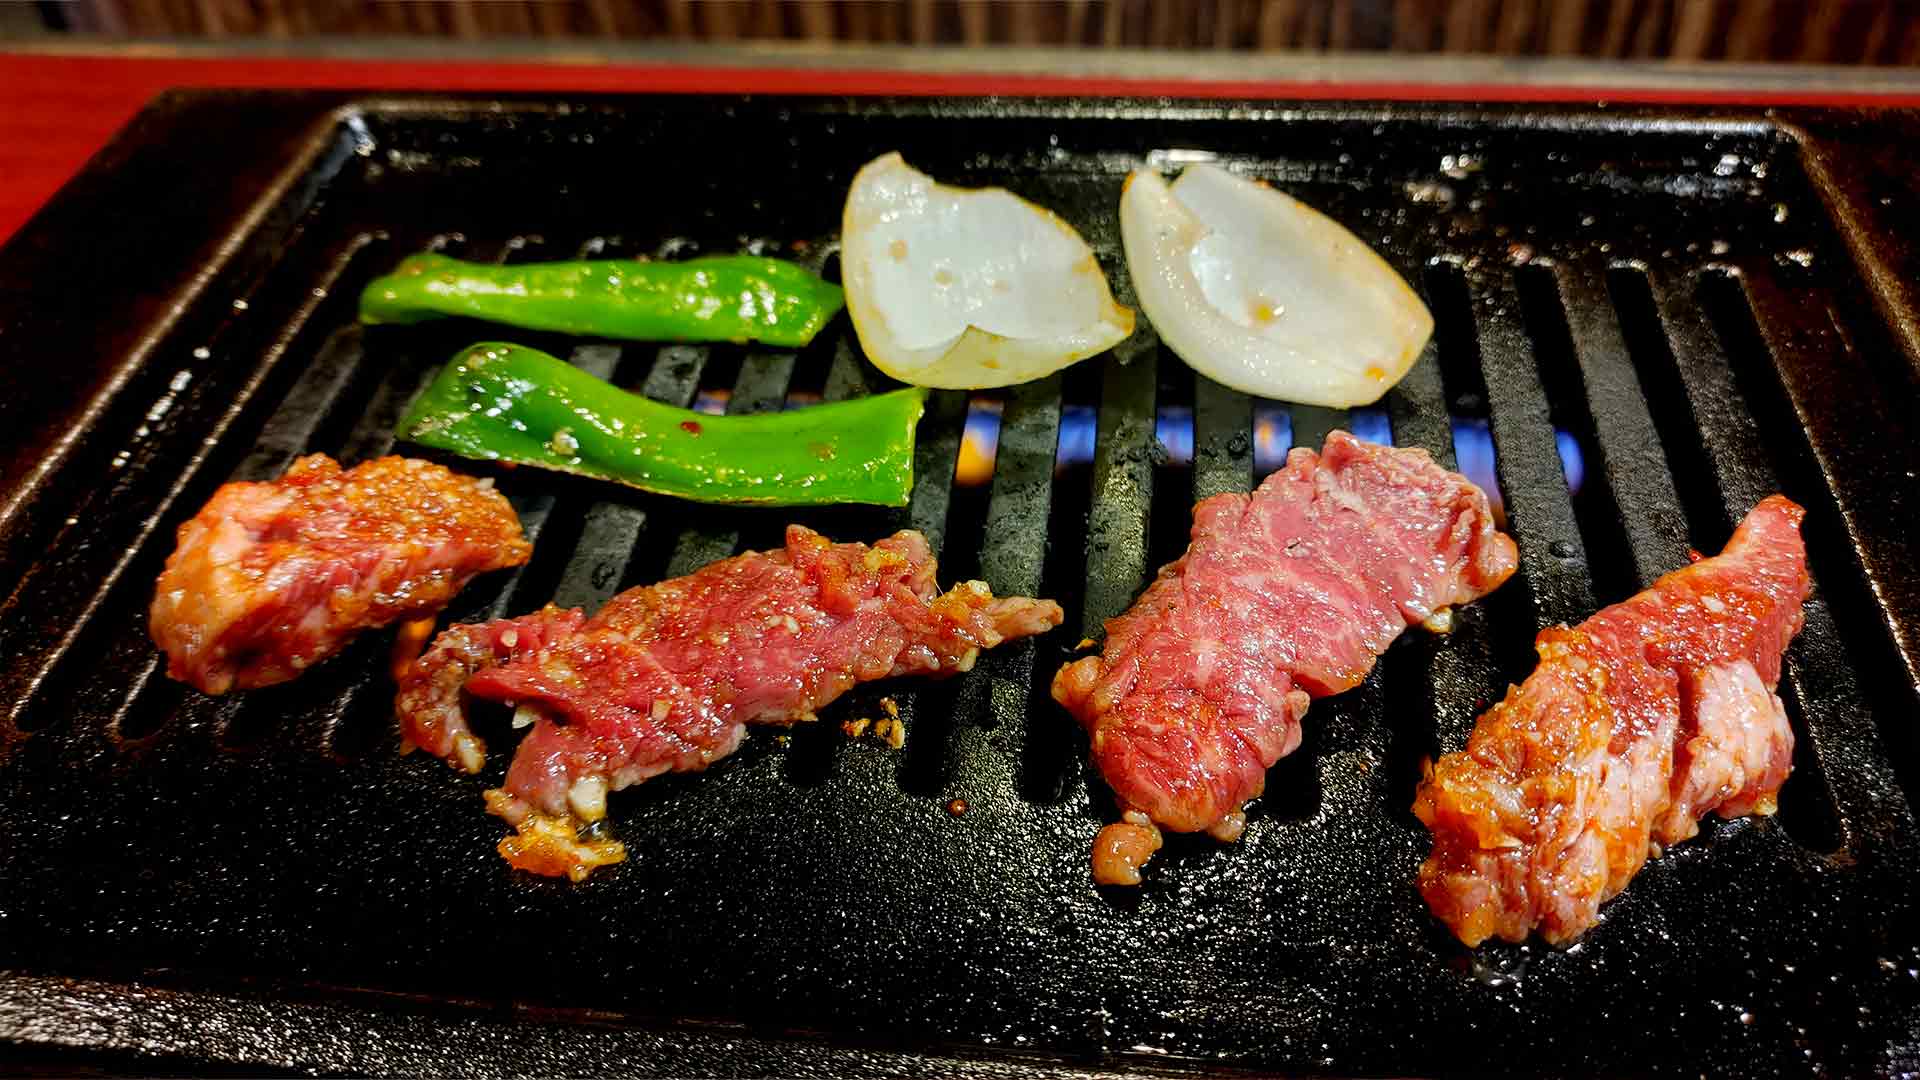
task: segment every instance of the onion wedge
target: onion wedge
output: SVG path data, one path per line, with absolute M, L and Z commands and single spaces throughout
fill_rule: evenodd
M 1093 251 L 1073 228 L 1051 212 L 998 188 L 965 189 L 941 185 L 891 152 L 862 167 L 851 186 L 842 218 L 842 279 L 847 305 L 865 354 L 882 371 L 905 382 L 925 387 L 970 389 L 1003 386 L 1040 378 L 1124 340 L 1134 331 L 1134 312 L 1116 304 Z
M 1222 384 L 1253 395 L 1333 408 L 1371 404 L 1407 373 L 1431 334 L 1434 320 L 1422 301 L 1390 266 L 1342 225 L 1283 193 L 1211 165 L 1196 164 L 1170 185 L 1154 170 L 1135 170 L 1122 191 L 1120 215 L 1127 262 L 1141 306 L 1166 345 L 1196 370 Z

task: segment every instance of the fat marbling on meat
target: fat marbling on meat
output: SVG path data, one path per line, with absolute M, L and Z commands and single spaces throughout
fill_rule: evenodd
M 1413 810 L 1433 834 L 1433 850 L 1419 871 L 1419 888 L 1434 913 L 1470 946 L 1493 936 L 1518 943 L 1537 930 L 1550 944 L 1570 944 L 1596 922 L 1601 903 L 1619 893 L 1653 853 L 1696 835 L 1698 818 L 1712 811 L 1724 817 L 1773 813 L 1776 794 L 1791 769 L 1794 739 L 1776 687 L 1784 649 L 1799 630 L 1810 585 L 1800 531 L 1803 509 L 1775 494 L 1748 513 L 1721 554 L 1664 575 L 1646 590 L 1573 628 L 1549 627 L 1535 640 L 1540 662 L 1532 674 L 1478 721 L 1464 751 L 1442 756 L 1419 788 Z
M 169 658 L 168 674 L 211 694 L 284 682 L 334 653 L 364 629 L 436 614 L 474 575 L 526 562 L 531 550 L 512 507 L 487 481 L 466 477 L 426 461 L 387 456 L 346 470 L 324 454 L 298 459 L 278 481 L 226 483 L 177 533 L 177 545 L 158 580 L 150 615 L 151 636 Z
M 553 608 L 519 619 L 449 628 L 403 676 L 396 705 L 408 740 L 472 772 L 481 768 L 485 749 L 467 727 L 461 695 L 514 704 L 530 729 L 515 751 L 502 788 L 488 793 L 488 807 L 518 829 L 499 846 L 511 864 L 537 873 L 584 878 L 594 867 L 622 858 L 620 844 L 597 835 L 608 793 L 665 772 L 701 770 L 737 748 L 748 724 L 788 724 L 814 719 L 814 712 L 860 682 L 905 675 L 948 675 L 970 669 L 981 650 L 1055 627 L 1063 617 L 1057 603 L 1021 597 L 995 598 L 984 582 L 965 582 L 942 594 L 935 585 L 935 561 L 922 534 L 906 530 L 871 545 L 832 542 L 806 527 L 792 525 L 782 549 L 734 556 L 682 577 L 620 593 L 592 618 Z
M 1435 464 L 1424 450 L 1383 447 L 1335 430 L 1320 453 L 1300 447 L 1251 494 L 1218 494 L 1196 505 L 1190 545 L 1122 616 L 1108 621 L 1103 651 L 1062 667 L 1051 692 L 1089 731 L 1094 759 L 1128 819 L 1108 827 L 1096 843 L 1095 877 L 1106 884 L 1137 884 L 1139 864 L 1160 845 L 1156 827 L 1234 839 L 1244 824 L 1243 806 L 1264 790 L 1266 769 L 1299 745 L 1301 719 L 1311 698 L 1339 693 L 1363 681 L 1378 655 L 1410 625 L 1441 620 L 1452 606 L 1472 601 L 1499 586 L 1516 568 L 1516 547 L 1496 526 L 1486 496 L 1468 480 Z

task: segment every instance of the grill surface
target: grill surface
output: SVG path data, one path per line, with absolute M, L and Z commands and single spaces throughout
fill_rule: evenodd
M 1911 212 L 1905 118 L 1092 102 L 613 100 L 558 102 L 196 94 L 166 98 L 0 257 L 0 418 L 18 434 L 0 486 L 0 960 L 0 1036 L 27 1042 L 315 1070 L 1004 1075 L 1058 1067 L 1187 1070 L 1853 1073 L 1920 1067 L 1920 934 L 1913 927 L 1916 664 L 1914 368 L 1907 254 L 1879 224 Z M 853 540 L 914 526 L 942 549 L 943 575 L 1062 600 L 1069 624 L 948 683 L 865 687 L 790 737 L 763 731 L 709 774 L 656 779 L 611 801 L 630 862 L 579 886 L 509 874 L 478 793 L 496 781 L 397 754 L 380 634 L 286 687 L 210 700 L 166 681 L 145 633 L 144 608 L 174 528 L 224 480 L 273 476 L 304 451 L 360 459 L 389 451 L 393 422 L 440 361 L 497 329 L 461 322 L 362 330 L 351 319 L 360 286 L 427 245 L 481 260 L 766 250 L 834 271 L 838 208 L 853 169 L 893 148 L 946 181 L 1005 185 L 1061 213 L 1091 241 L 1127 303 L 1115 208 L 1121 176 L 1148 155 L 1204 149 L 1306 198 L 1375 243 L 1430 299 L 1436 343 L 1381 405 L 1393 440 L 1470 467 L 1486 431 L 1523 571 L 1442 639 L 1410 633 L 1356 691 L 1315 704 L 1300 751 L 1277 766 L 1239 846 L 1175 836 L 1138 892 L 1092 888 L 1087 846 L 1114 809 L 1074 726 L 1045 694 L 1057 664 L 1183 546 L 1193 499 L 1255 483 L 1285 430 L 1305 445 L 1362 415 L 1255 401 L 1197 378 L 1144 329 L 1116 352 L 973 404 L 999 431 L 990 484 L 955 482 L 967 396 L 936 393 L 922 428 L 910 508 L 796 511 L 707 509 L 523 470 L 498 475 L 538 547 L 529 567 L 480 580 L 448 612 L 457 621 L 580 603 L 776 540 L 789 519 Z M 1816 591 L 1781 685 L 1801 746 L 1777 819 L 1718 822 L 1647 868 L 1581 945 L 1461 948 L 1430 920 L 1411 883 L 1427 839 L 1408 809 L 1422 758 L 1462 744 L 1475 716 L 1530 669 L 1533 633 L 1586 615 L 1725 540 L 1739 514 L 1775 489 L 1803 502 Z M 721 401 L 735 413 L 882 390 L 843 320 L 802 353 L 513 336 L 666 402 Z M 841 737 L 839 719 L 872 714 L 885 693 L 909 720 L 904 751 Z M 251 151 L 177 174 L 182 133 L 217 129 Z M 121 233 L 136 194 L 151 211 Z

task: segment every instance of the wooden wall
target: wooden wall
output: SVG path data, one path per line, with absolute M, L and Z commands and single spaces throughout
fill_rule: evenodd
M 1887 64 L 1920 63 L 1920 4 L 1909 0 L 440 0 L 73 0 L 40 8 L 58 28 L 142 36 L 290 36 L 326 34 L 478 38 L 514 36 L 710 41 L 757 39 L 832 42 L 1232 49 L 1310 49 Z

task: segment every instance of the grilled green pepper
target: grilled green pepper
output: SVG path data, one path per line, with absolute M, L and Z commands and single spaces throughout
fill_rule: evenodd
M 804 347 L 842 308 L 843 290 L 796 265 L 776 259 L 741 255 L 708 257 L 679 262 L 604 260 L 497 265 L 471 263 L 429 252 L 407 257 L 394 272 L 371 282 L 360 296 L 360 317 L 367 323 L 410 323 L 441 316 L 468 316 L 525 328 L 630 340 L 759 342 L 786 347 Z
M 911 488 L 915 431 L 928 391 L 915 387 L 847 401 L 767 414 L 716 416 L 665 405 L 621 390 L 546 353 L 513 344 L 483 343 L 469 347 L 447 364 L 398 424 L 398 437 L 465 456 L 540 467 L 600 478 L 659 493 L 708 502 L 808 505 L 843 503 L 906 506 Z

